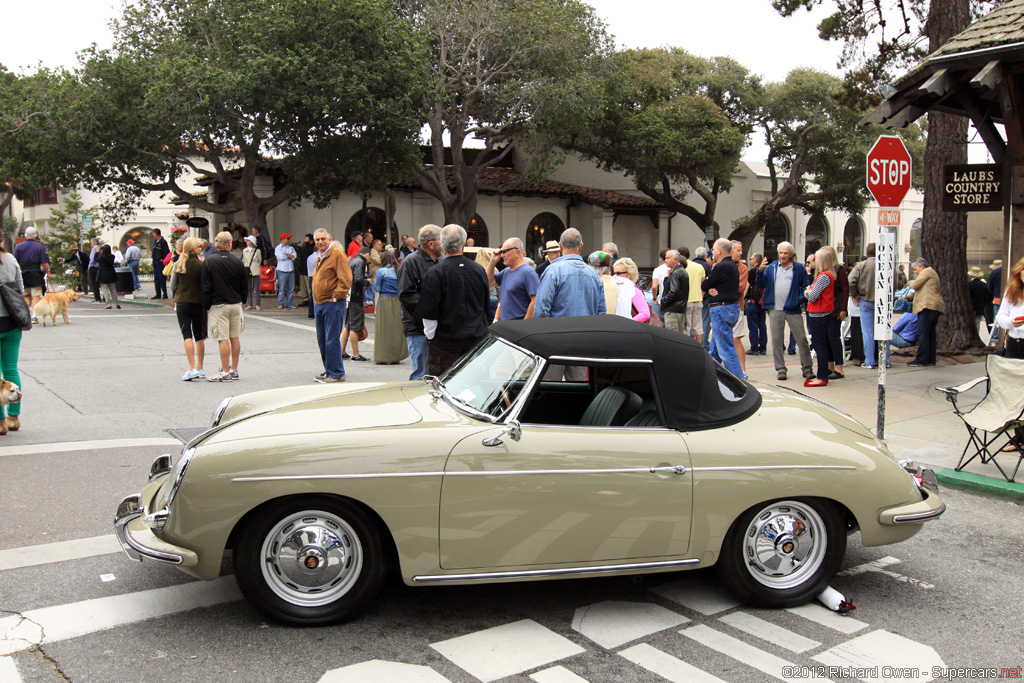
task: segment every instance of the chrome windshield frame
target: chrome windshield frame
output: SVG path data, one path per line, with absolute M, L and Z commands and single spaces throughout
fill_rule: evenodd
M 492 336 L 496 341 L 522 353 L 534 361 L 534 368 L 531 374 L 524 383 L 523 388 L 510 406 L 503 411 L 497 416 L 490 415 L 455 399 L 447 389 L 443 381 L 451 370 L 447 371 L 433 383 L 446 403 L 458 411 L 475 419 L 493 424 L 506 424 L 511 420 L 515 419 L 533 388 L 543 373 L 546 364 L 545 359 L 522 347 L 500 337 Z

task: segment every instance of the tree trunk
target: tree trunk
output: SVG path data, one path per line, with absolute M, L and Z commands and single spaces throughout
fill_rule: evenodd
M 968 292 L 966 253 L 967 229 L 967 214 L 941 212 L 942 179 L 944 164 L 967 164 L 967 141 L 968 120 L 963 117 L 934 112 L 928 114 L 929 128 L 925 154 L 925 181 L 922 244 L 923 255 L 940 277 L 945 313 L 940 319 L 938 330 L 938 343 L 950 353 L 981 345 Z M 929 51 L 934 51 L 968 26 L 970 21 L 969 0 L 932 0 L 925 30 L 929 38 Z

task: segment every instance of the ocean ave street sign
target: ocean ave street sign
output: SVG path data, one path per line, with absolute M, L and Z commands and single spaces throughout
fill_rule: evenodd
M 884 136 L 879 137 L 866 156 L 867 160 L 867 188 L 881 208 L 899 207 L 911 186 L 911 157 L 902 139 L 898 136 Z

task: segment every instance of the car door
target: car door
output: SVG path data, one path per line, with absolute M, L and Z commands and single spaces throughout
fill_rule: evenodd
M 687 554 L 691 526 L 692 485 L 687 448 L 679 432 L 665 428 L 555 426 L 524 424 L 518 441 L 503 433 L 501 425 L 460 441 L 447 459 L 441 494 L 439 536 L 441 564 L 444 569 L 604 564 L 625 560 L 673 558 Z M 499 437 L 501 444 L 486 445 L 488 437 Z

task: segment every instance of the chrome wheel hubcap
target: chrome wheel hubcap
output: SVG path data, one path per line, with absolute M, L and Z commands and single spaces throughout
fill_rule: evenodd
M 350 590 L 360 575 L 363 559 L 363 552 L 358 536 L 349 524 L 335 515 L 319 511 L 305 511 L 287 517 L 277 524 L 265 538 L 262 548 L 262 572 L 267 584 L 276 595 L 290 603 L 307 607 L 329 604 Z
M 789 589 L 800 585 L 809 579 L 822 564 L 827 546 L 827 536 L 823 520 L 814 509 L 795 501 L 784 501 L 768 506 L 756 515 L 749 525 L 744 536 L 744 555 L 748 570 L 753 578 L 760 583 L 773 589 Z

